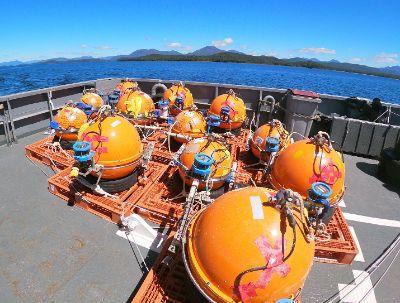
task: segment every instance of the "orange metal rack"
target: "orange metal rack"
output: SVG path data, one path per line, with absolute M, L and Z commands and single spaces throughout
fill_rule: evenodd
M 26 146 L 25 149 L 25 155 L 30 159 L 51 167 L 58 170 L 61 170 L 72 165 L 74 161 L 73 156 L 73 150 L 66 150 L 60 151 L 60 149 L 53 147 L 52 143 L 54 136 L 50 136 L 45 138 Z

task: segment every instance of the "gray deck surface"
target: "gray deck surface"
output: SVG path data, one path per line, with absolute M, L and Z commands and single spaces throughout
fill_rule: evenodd
M 115 235 L 116 226 L 78 208 L 70 206 L 47 191 L 47 177 L 24 157 L 24 146 L 43 137 L 40 133 L 23 139 L 14 148 L 0 147 L 0 193 L 0 302 L 126 302 L 143 276 L 135 255 L 128 241 Z M 315 263 L 302 295 L 303 303 L 314 302 L 322 302 L 338 291 L 338 284 L 348 284 L 353 278 L 352 270 L 364 270 L 400 232 L 400 228 L 348 221 L 354 228 L 360 243 L 365 262 L 356 261 L 349 266 Z M 347 188 L 344 212 L 385 219 L 400 220 L 400 190 L 386 185 L 374 176 L 377 165 L 377 161 L 346 155 L 347 172 L 346 179 Z M 400 302 L 400 261 L 396 260 L 391 269 L 374 291 L 378 303 Z M 154 260 L 155 255 L 151 252 L 147 258 L 148 264 Z M 383 271 L 383 267 L 372 278 L 373 283 Z M 147 255 L 147 251 L 142 248 L 142 254 Z

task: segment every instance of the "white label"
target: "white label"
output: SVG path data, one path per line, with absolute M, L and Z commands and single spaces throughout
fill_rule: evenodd
M 260 196 L 250 196 L 250 200 L 252 211 L 253 219 L 256 220 L 264 219 L 264 215 L 263 208 Z
M 119 125 L 120 123 L 121 125 L 121 121 L 119 120 L 117 120 L 112 123 L 111 124 L 112 127 L 115 127 Z

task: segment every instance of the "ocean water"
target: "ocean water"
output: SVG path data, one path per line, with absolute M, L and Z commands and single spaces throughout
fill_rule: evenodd
M 134 77 L 207 82 L 247 85 L 280 88 L 295 88 L 314 91 L 320 93 L 371 98 L 378 97 L 387 102 L 400 104 L 400 81 L 394 79 L 341 72 L 305 68 L 248 64 L 200 62 L 78 62 L 74 63 L 38 64 L 12 67 L 0 67 L 0 95 L 4 95 L 42 88 L 88 80 L 112 77 Z

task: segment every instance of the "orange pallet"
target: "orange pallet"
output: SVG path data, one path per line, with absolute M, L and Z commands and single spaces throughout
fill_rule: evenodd
M 338 207 L 335 212 L 330 222 L 327 227 L 327 231 L 331 238 L 329 241 L 317 241 L 316 243 L 314 260 L 320 262 L 338 264 L 351 264 L 355 257 L 358 253 L 358 249 L 350 231 L 346 221 L 340 208 Z
M 132 303 L 182 303 L 187 302 L 196 303 L 205 302 L 200 293 L 195 290 L 185 269 L 183 264 L 181 252 L 179 251 L 176 255 L 169 252 L 168 247 L 172 240 L 174 233 L 171 233 L 163 249 L 157 259 L 154 265 L 150 270 L 138 291 L 133 298 Z M 162 261 L 169 259 L 169 262 L 164 262 Z
M 73 150 L 63 150 L 57 149 L 52 147 L 53 136 L 48 136 L 50 137 L 45 138 L 26 146 L 25 149 L 25 155 L 30 159 L 59 170 L 65 169 L 70 166 L 74 163 L 73 154 Z
M 182 191 L 183 183 L 177 175 L 177 167 L 169 166 L 164 172 L 158 180 L 152 186 L 148 186 L 147 190 L 140 196 L 133 195 L 126 201 L 133 204 L 133 211 L 148 220 L 161 225 L 169 226 L 175 224 L 182 214 L 185 198 L 171 199 L 175 197 Z
M 132 195 L 139 197 L 150 187 L 155 183 L 169 166 L 164 163 L 152 161 L 149 165 L 148 169 L 145 173 L 145 177 L 140 177 L 137 183 L 129 189 L 115 194 L 118 198 L 114 198 L 97 195 L 87 188 L 69 177 L 71 168 L 68 168 L 56 174 L 48 179 L 49 187 L 49 191 L 59 197 L 73 205 L 75 205 L 108 221 L 118 224 L 120 223 L 120 217 L 124 212 L 125 216 L 131 215 L 134 205 L 126 200 Z

